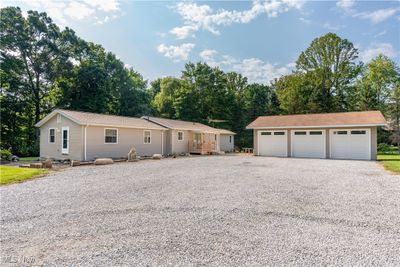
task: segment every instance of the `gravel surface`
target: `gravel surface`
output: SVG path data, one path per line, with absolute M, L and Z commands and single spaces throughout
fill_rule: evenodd
M 200 265 L 215 266 L 263 266 L 336 265 L 349 266 L 372 265 L 389 266 L 400 265 L 400 176 L 384 171 L 380 165 L 374 162 L 306 159 L 272 158 L 227 155 L 143 161 L 134 163 L 123 163 L 105 166 L 86 166 L 71 168 L 32 181 L 1 187 L 1 265 L 11 262 L 41 265 L 98 265 L 196 266 Z

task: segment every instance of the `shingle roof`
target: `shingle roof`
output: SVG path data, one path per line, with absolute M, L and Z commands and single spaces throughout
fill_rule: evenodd
M 154 117 L 143 116 L 142 118 L 147 119 L 160 125 L 170 129 L 181 130 L 186 130 L 204 132 L 218 133 L 218 130 L 209 126 L 205 125 L 201 123 L 185 121 L 169 119 Z
M 221 134 L 235 135 L 237 134 L 233 132 L 225 129 L 215 129 Z
M 267 116 L 260 116 L 246 127 L 247 129 L 262 128 L 272 128 L 277 127 L 281 128 L 286 127 L 288 128 L 293 127 L 313 127 L 348 126 L 382 126 L 386 124 L 385 118 L 380 111 L 364 111 L 360 112 L 351 112 L 335 113 L 313 114 L 289 115 Z
M 87 112 L 76 111 L 60 109 L 56 109 L 47 116 L 42 120 L 35 125 L 39 127 L 56 114 L 61 114 L 70 119 L 76 123 L 82 125 L 100 125 L 105 126 L 124 127 L 144 129 L 148 129 L 165 130 L 165 128 L 156 124 L 140 118 L 121 116 L 100 114 Z

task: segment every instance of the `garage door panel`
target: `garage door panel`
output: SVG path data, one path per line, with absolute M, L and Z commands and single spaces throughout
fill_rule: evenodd
M 261 131 L 258 136 L 259 143 L 258 146 L 258 154 L 261 156 L 268 156 L 287 157 L 287 132 L 285 131 Z
M 292 157 L 318 158 L 326 158 L 326 154 L 325 150 L 326 146 L 326 139 L 324 130 L 297 130 L 299 131 L 294 130 L 291 135 L 292 151 Z
M 331 148 L 331 157 L 335 159 L 363 159 L 370 160 L 370 129 L 347 129 L 345 135 L 343 130 L 330 130 L 331 142 L 330 146 Z

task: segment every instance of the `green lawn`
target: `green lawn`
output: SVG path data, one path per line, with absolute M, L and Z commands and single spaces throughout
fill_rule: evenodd
M 400 155 L 392 153 L 393 154 L 378 154 L 378 161 L 380 161 L 385 168 L 385 169 L 396 173 L 400 173 Z
M 4 166 L 0 166 L 0 185 L 3 185 L 18 182 L 42 175 L 48 172 L 46 171 L 48 170 L 40 169 L 35 169 L 14 167 Z
M 21 161 L 38 161 L 39 157 L 22 157 L 18 159 Z

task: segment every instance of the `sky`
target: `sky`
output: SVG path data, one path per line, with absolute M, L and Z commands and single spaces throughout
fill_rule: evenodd
M 74 0 L 68 1 L 22 0 L 20 1 L 2 1 L 1 6 L 19 6 L 25 14 L 28 10 L 45 11 L 61 28 L 70 27 L 84 40 L 100 44 L 107 50 L 117 55 L 126 65 L 141 73 L 145 79 L 153 80 L 159 77 L 172 76 L 180 76 L 186 62 L 202 61 L 227 71 L 236 71 L 247 77 L 250 82 L 269 83 L 272 79 L 291 72 L 300 53 L 308 47 L 312 40 L 327 33 L 332 32 L 351 41 L 359 51 L 359 59 L 365 63 L 381 53 L 392 59 L 400 66 L 400 1 L 360 1 L 348 0 L 326 1 L 287 0 L 243 1 L 185 1 L 181 2 L 165 1 Z

